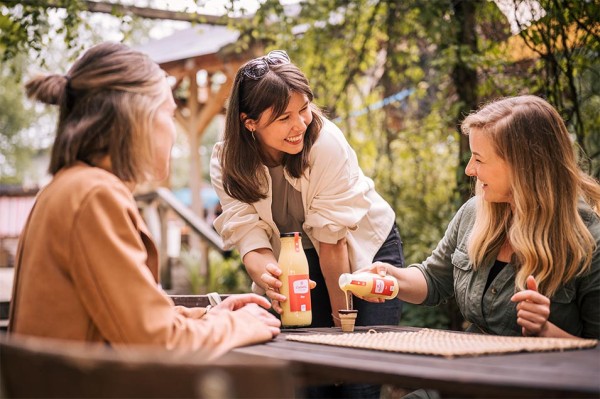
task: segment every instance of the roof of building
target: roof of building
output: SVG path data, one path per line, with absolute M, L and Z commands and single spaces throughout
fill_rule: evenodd
M 201 24 L 177 31 L 171 35 L 161 39 L 151 41 L 143 45 L 135 47 L 136 49 L 147 54 L 155 61 L 160 64 L 216 53 L 228 44 L 235 43 L 240 36 L 239 32 L 224 26 L 216 26 Z

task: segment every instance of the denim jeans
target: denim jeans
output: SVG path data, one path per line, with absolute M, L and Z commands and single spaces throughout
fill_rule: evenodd
M 312 313 L 313 319 L 311 327 L 333 327 L 332 311 L 324 278 L 320 266 L 318 255 L 314 249 L 306 249 L 305 253 L 309 264 L 309 276 L 318 284 L 311 292 Z M 353 297 L 354 309 L 358 310 L 356 325 L 361 326 L 384 325 L 399 325 L 402 307 L 402 302 L 396 299 L 386 301 L 382 303 L 372 303 Z M 309 398 L 380 398 L 380 386 L 364 384 L 340 384 L 342 385 L 313 386 L 307 387 L 304 395 Z M 375 256 L 373 262 L 377 261 L 386 262 L 398 267 L 404 267 L 404 260 L 401 237 L 395 224 L 390 233 Z

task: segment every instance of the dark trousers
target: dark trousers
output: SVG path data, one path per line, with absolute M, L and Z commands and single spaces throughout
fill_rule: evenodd
M 311 327 L 333 327 L 332 311 L 325 281 L 320 266 L 318 255 L 315 249 L 306 249 L 305 253 L 309 264 L 309 277 L 318 284 L 311 292 L 312 314 L 312 322 Z M 396 299 L 387 301 L 383 303 L 372 303 L 353 297 L 354 309 L 358 310 L 356 325 L 362 326 L 383 325 L 398 325 L 400 320 L 402 308 L 402 302 Z M 304 394 L 309 398 L 380 398 L 380 386 L 363 384 L 343 384 L 341 385 L 313 386 L 307 388 Z M 373 262 L 377 261 L 386 262 L 397 267 L 404 267 L 404 259 L 400 234 L 395 224 L 389 235 L 375 256 Z

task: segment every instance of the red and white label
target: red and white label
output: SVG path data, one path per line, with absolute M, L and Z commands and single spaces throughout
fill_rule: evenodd
M 305 274 L 301 275 L 292 275 L 288 276 L 289 290 L 290 311 L 294 312 L 299 311 L 307 311 L 311 310 L 311 305 L 309 283 L 308 275 Z
M 388 279 L 378 278 L 374 277 L 373 280 L 373 284 L 371 292 L 372 294 L 389 296 L 393 294 L 394 288 L 394 282 Z

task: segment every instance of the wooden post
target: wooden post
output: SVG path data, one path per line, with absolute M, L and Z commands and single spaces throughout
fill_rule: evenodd
M 189 112 L 188 121 L 188 137 L 190 145 L 190 175 L 191 207 L 192 211 L 203 219 L 203 206 L 200 194 L 202 178 L 202 170 L 199 151 L 200 141 L 200 136 L 196 129 L 199 111 L 197 74 L 198 70 L 194 68 L 190 71 L 189 78 L 189 94 L 187 103 Z M 208 278 L 208 260 L 206 254 L 206 246 L 197 236 L 193 235 L 190 238 L 190 248 L 198 251 L 201 255 L 199 267 L 199 272 L 204 281 L 201 287 L 201 293 L 206 293 Z

